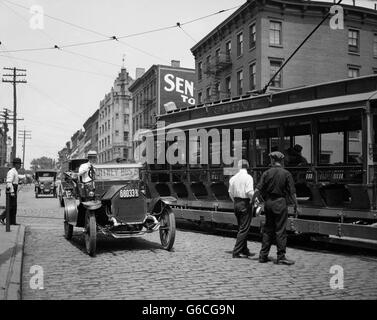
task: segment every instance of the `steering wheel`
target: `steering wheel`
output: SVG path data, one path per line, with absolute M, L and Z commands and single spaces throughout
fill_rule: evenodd
M 89 175 L 90 179 L 94 180 L 95 176 L 95 171 L 93 166 L 91 166 L 88 172 L 88 177 Z

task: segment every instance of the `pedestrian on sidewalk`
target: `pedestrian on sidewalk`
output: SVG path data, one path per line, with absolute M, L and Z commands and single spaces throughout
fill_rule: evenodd
M 243 159 L 238 164 L 239 172 L 230 179 L 229 184 L 229 190 L 228 190 L 230 197 L 234 203 L 234 210 L 238 225 L 238 230 L 237 239 L 233 251 L 233 258 L 241 258 L 243 254 L 245 257 L 252 256 L 247 246 L 247 237 L 251 223 L 252 213 L 251 199 L 252 199 L 254 192 L 254 184 L 252 176 L 248 174 L 247 170 L 249 167 L 248 161 Z
M 288 214 L 287 201 L 290 197 L 294 204 L 294 211 L 297 212 L 297 203 L 296 192 L 293 178 L 290 172 L 282 167 L 282 163 L 284 156 L 280 151 L 274 151 L 269 154 L 271 161 L 271 168 L 264 172 L 255 190 L 253 201 L 261 195 L 265 201 L 264 210 L 266 218 L 263 228 L 262 246 L 259 257 L 259 262 L 263 263 L 268 262 L 268 255 L 274 238 L 276 239 L 277 251 L 277 264 L 293 265 L 294 261 L 287 259 L 285 255 L 287 238 L 286 233 L 286 227 L 288 219 Z
M 6 187 L 7 191 L 10 192 L 9 208 L 10 224 L 11 225 L 19 225 L 16 223 L 17 205 L 17 195 L 19 179 L 18 175 L 18 171 L 21 167 L 21 163 L 22 163 L 20 158 L 14 158 L 13 163 L 13 168 L 11 169 L 7 172 Z M 6 212 L 5 210 L 0 217 L 0 219 L 1 223 L 5 224 Z

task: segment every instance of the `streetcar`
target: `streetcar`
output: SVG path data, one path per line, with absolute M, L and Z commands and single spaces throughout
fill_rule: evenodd
M 89 172 L 92 181 L 88 183 L 82 182 L 79 177 L 74 177 L 67 173 L 76 183 L 76 192 L 72 192 L 70 196 L 64 197 L 64 227 L 65 239 L 72 239 L 74 227 L 84 228 L 86 252 L 91 256 L 96 256 L 97 237 L 98 233 L 118 239 L 131 237 L 159 231 L 162 248 L 166 250 L 172 250 L 175 239 L 175 216 L 168 204 L 176 200 L 172 197 L 162 197 L 158 196 L 148 200 L 140 172 L 142 166 L 138 164 L 95 164 Z
M 236 146 L 240 147 L 240 157 L 249 161 L 255 185 L 270 163 L 268 154 L 277 149 L 285 154 L 285 168 L 291 172 L 295 181 L 300 210 L 296 214 L 290 206 L 287 230 L 292 232 L 326 237 L 377 240 L 377 75 L 366 76 L 258 95 L 251 94 L 173 111 L 159 116 L 160 126 L 152 132 L 154 141 L 168 153 L 183 139 L 183 157 L 176 157 L 176 163 L 163 163 L 161 155 L 155 156 L 154 163 L 148 163 L 144 174 L 151 196 L 174 196 L 177 200 L 171 207 L 177 219 L 189 220 L 201 224 L 220 226 L 236 226 L 237 222 L 233 212 L 233 205 L 228 194 L 229 178 L 237 171 L 223 160 L 223 154 L 231 155 L 236 153 Z M 252 218 L 252 226 L 257 230 L 264 224 L 264 215 L 259 215 Z M 230 146 L 224 147 L 223 129 L 231 134 Z M 190 161 L 205 156 L 209 164 Z M 200 135 L 192 137 L 189 131 L 203 129 Z M 220 132 L 220 142 L 216 138 L 215 132 Z M 210 162 L 215 158 L 220 158 L 220 163 Z M 207 143 L 209 148 L 201 153 Z M 198 146 L 191 149 L 192 144 Z M 304 159 L 301 163 L 297 158 Z

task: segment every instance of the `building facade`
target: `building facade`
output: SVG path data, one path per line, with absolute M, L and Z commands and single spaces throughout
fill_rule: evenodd
M 90 116 L 84 124 L 83 126 L 85 130 L 84 147 L 84 151 L 85 157 L 88 153 L 88 151 L 94 151 L 98 152 L 98 120 L 99 110 L 97 109 L 92 116 Z
M 132 125 L 132 100 L 129 88 L 132 84 L 133 80 L 125 68 L 123 68 L 114 82 L 114 85 L 111 90 L 100 103 L 98 118 L 98 159 L 99 163 L 115 162 L 119 158 L 127 160 L 132 160 L 132 145 L 131 141 Z
M 195 58 L 197 77 L 197 104 L 239 96 L 251 91 L 263 89 L 273 75 L 313 29 L 319 24 L 334 3 L 306 1 L 266 0 L 249 0 L 229 17 L 194 46 L 191 50 Z M 344 12 L 344 28 L 335 30 L 330 27 L 329 19 L 322 24 L 284 68 L 269 86 L 268 91 L 275 91 L 323 82 L 377 73 L 377 11 L 356 6 L 342 5 Z
M 140 129 L 153 129 L 156 125 L 156 116 L 164 113 L 170 110 L 181 109 L 195 104 L 194 93 L 195 70 L 187 68 L 180 67 L 180 62 L 173 59 L 170 66 L 162 65 L 153 65 L 144 73 L 138 69 L 137 72 L 138 77 L 130 88 L 133 98 L 133 115 L 132 119 L 133 127 L 133 134 Z

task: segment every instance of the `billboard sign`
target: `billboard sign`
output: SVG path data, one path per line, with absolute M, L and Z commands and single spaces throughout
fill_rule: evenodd
M 159 85 L 160 91 L 159 104 L 159 108 L 158 113 L 163 114 L 169 111 L 176 110 L 184 108 L 195 105 L 194 90 L 195 71 L 189 69 L 165 68 L 161 67 L 159 71 Z

